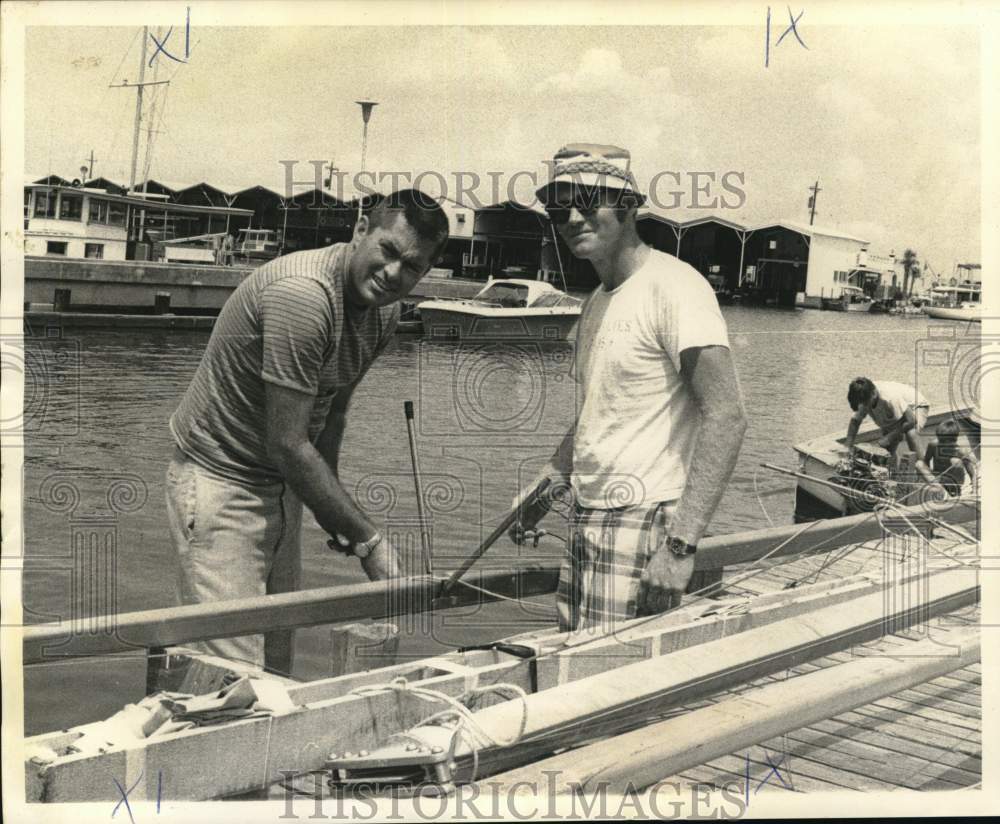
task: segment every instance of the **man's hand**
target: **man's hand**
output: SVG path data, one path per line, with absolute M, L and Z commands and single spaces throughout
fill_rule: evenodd
M 401 577 L 402 571 L 397 554 L 390 546 L 388 542 L 383 539 L 366 558 L 361 559 L 361 564 L 370 581 L 386 580 L 390 578 Z
M 519 520 L 515 521 L 508 530 L 507 535 L 513 543 L 520 545 L 535 538 L 537 525 L 549 511 L 549 506 L 553 485 L 566 481 L 563 476 L 549 478 L 550 482 L 545 492 L 535 498 L 531 505 L 524 505 L 543 481 L 538 481 L 521 490 L 513 500 L 511 506 L 512 510 L 520 508 L 520 515 Z
M 695 562 L 694 554 L 681 557 L 668 550 L 665 537 L 663 542 L 651 559 L 641 576 L 637 601 L 637 616 L 658 614 L 680 606 L 683 595 L 693 574 Z

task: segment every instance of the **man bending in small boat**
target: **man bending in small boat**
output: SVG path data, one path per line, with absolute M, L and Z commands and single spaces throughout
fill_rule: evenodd
M 866 416 L 870 416 L 880 428 L 882 436 L 877 443 L 893 455 L 899 444 L 904 441 L 917 457 L 924 455 L 919 430 L 925 426 L 930 404 L 915 388 L 901 383 L 880 380 L 876 382 L 866 377 L 857 377 L 850 383 L 848 391 L 848 402 L 853 412 L 848 428 L 845 443 L 848 452 L 852 452 L 858 431 Z
M 575 143 L 556 153 L 553 178 L 537 193 L 557 231 L 575 256 L 592 262 L 601 282 L 584 304 L 578 327 L 575 376 L 581 390 L 577 419 L 543 474 L 553 481 L 548 497 L 524 510 L 509 535 L 517 543 L 536 526 L 559 487 L 571 490 L 573 501 L 568 547 L 556 593 L 561 630 L 612 631 L 619 621 L 678 607 L 694 571 L 695 551 L 732 473 L 747 425 L 724 320 L 709 282 L 691 266 L 648 246 L 638 237 L 635 213 L 644 200 L 629 170 L 629 152 L 612 146 Z

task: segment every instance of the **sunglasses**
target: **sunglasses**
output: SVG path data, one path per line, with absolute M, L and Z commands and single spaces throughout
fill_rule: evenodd
M 601 206 L 608 206 L 612 208 L 621 208 L 627 205 L 623 197 L 604 194 L 585 192 L 576 193 L 572 198 L 561 198 L 545 205 L 545 209 L 552 223 L 556 225 L 563 225 L 569 220 L 570 212 L 574 209 L 584 217 L 589 219 Z

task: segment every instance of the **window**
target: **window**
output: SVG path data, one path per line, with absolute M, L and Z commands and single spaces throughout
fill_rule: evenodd
M 43 191 L 36 191 L 35 196 L 35 206 L 34 213 L 35 217 L 55 218 L 55 198 L 54 193 Z
M 103 259 L 104 244 L 96 243 L 85 243 L 85 258 Z
M 82 213 L 82 197 L 78 195 L 71 195 L 63 194 L 60 199 L 59 218 L 63 220 L 73 220 L 80 221 Z
M 116 226 L 125 226 L 125 208 L 123 204 L 113 202 L 108 204 L 108 218 L 107 222 L 111 225 Z
M 108 224 L 108 220 L 109 202 L 91 198 L 89 204 L 89 221 L 97 223 Z
M 47 241 L 46 254 L 61 255 L 65 256 L 67 252 L 67 242 Z
M 456 213 L 456 221 L 460 224 L 465 223 L 466 219 L 466 213 Z

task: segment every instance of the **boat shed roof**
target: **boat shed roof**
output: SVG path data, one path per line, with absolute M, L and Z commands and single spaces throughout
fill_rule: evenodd
M 185 204 L 162 200 L 151 200 L 147 198 L 115 194 L 101 190 L 89 190 L 78 187 L 41 184 L 32 184 L 26 188 L 45 190 L 61 190 L 81 194 L 99 195 L 101 200 L 124 203 L 152 211 L 165 211 L 179 213 L 189 213 L 212 214 L 242 216 L 253 216 L 253 210 L 225 207 L 204 206 L 192 204 Z
M 810 237 L 817 235 L 853 241 L 863 245 L 868 245 L 869 241 L 837 230 L 793 221 L 783 220 L 764 223 L 750 227 L 754 231 L 769 228 L 780 227 Z

